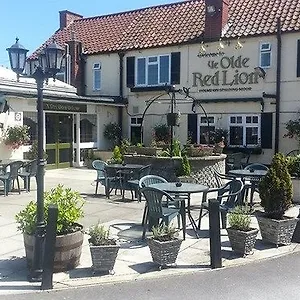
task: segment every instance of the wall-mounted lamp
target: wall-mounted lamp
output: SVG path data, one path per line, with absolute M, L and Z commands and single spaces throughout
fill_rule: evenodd
M 219 42 L 217 46 L 217 52 L 221 52 L 225 47 L 225 45 L 223 41 L 221 39 L 220 37 Z
M 239 36 L 235 45 L 235 49 L 238 50 L 242 48 L 243 48 L 243 46 L 241 42 L 240 43 L 240 39 Z
M 254 68 L 255 72 L 259 75 L 258 76 L 264 79 L 266 77 L 266 73 L 264 69 L 260 67 L 258 67 L 258 66 Z
M 198 55 L 196 56 L 200 57 L 204 55 L 205 55 L 207 50 L 206 45 L 205 46 L 203 40 L 200 45 L 199 52 L 198 50 Z

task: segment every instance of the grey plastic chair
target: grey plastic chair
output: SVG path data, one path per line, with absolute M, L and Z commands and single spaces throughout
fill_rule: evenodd
M 0 180 L 3 182 L 4 186 L 4 195 L 7 196 L 11 187 L 13 188 L 15 180 L 16 181 L 17 181 L 18 190 L 19 194 L 21 193 L 19 179 L 19 171 L 22 166 L 23 166 L 23 162 L 21 161 L 14 161 L 16 162 L 12 162 L 6 165 L 5 169 L 6 171 L 5 173 L 0 175 Z
M 258 189 L 259 183 L 261 179 L 260 177 L 252 176 L 254 177 L 249 176 L 244 178 L 245 190 L 245 197 L 247 200 L 249 191 L 250 190 L 250 205 L 252 208 L 253 204 L 254 192 L 259 192 Z M 268 171 L 269 169 L 268 167 L 262 164 L 258 163 L 253 163 L 249 165 L 248 165 L 243 169 L 248 170 L 263 170 Z
M 37 177 L 37 159 L 36 159 L 24 164 L 22 169 L 19 173 L 19 175 L 23 180 L 24 182 L 24 186 L 27 192 L 30 192 L 30 180 L 33 176 L 37 180 L 36 175 Z
M 198 229 L 202 228 L 201 227 L 201 220 L 204 215 L 202 214 L 204 209 L 209 213 L 209 200 L 207 197 L 209 193 L 214 192 L 217 194 L 214 198 L 218 199 L 220 204 L 219 207 L 221 215 L 222 224 L 222 228 L 225 229 L 227 221 L 227 213 L 231 210 L 236 206 L 242 204 L 242 194 L 244 186 L 243 182 L 237 179 L 233 179 L 226 183 L 223 187 L 214 189 L 213 188 L 204 193 L 201 204 L 200 209 L 198 225 Z
M 144 240 L 147 228 L 147 225 L 149 225 L 150 229 L 154 226 L 160 224 L 164 223 L 164 224 L 168 225 L 173 218 L 177 216 L 181 216 L 182 220 L 183 228 L 183 235 L 185 240 L 186 223 L 185 214 L 185 210 L 180 207 L 174 207 L 164 206 L 163 202 L 168 204 L 169 201 L 172 202 L 174 201 L 173 197 L 169 194 L 161 190 L 155 188 L 149 187 L 145 187 L 140 190 L 146 200 L 147 206 L 147 210 L 144 224 L 143 225 L 143 233 L 142 237 Z
M 106 190 L 106 182 L 105 167 L 107 164 L 106 162 L 99 160 L 95 160 L 92 162 L 92 166 L 97 172 L 97 177 L 95 180 L 96 184 L 95 193 L 96 196 L 98 188 L 99 183 L 100 183 L 105 186 L 105 192 Z M 105 194 L 107 195 L 106 191 Z

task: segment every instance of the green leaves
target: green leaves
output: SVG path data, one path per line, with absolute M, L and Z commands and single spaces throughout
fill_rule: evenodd
M 250 229 L 251 218 L 250 215 L 250 211 L 248 207 L 238 206 L 236 206 L 228 215 L 228 221 L 231 228 L 236 230 L 245 231 L 249 231 Z
M 66 188 L 65 189 L 63 185 L 59 185 L 48 192 L 44 192 L 44 211 L 46 224 L 48 219 L 48 208 L 50 204 L 56 204 L 58 208 L 57 235 L 60 235 L 73 232 L 77 230 L 76 222 L 84 216 L 83 207 L 84 201 L 79 193 L 70 189 L 71 188 Z M 16 220 L 19 225 L 17 229 L 30 235 L 35 232 L 36 224 L 36 204 L 33 200 L 27 204 L 28 205 L 15 216 Z

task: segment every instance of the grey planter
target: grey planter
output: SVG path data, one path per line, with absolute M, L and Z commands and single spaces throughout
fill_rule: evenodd
M 90 245 L 90 249 L 92 261 L 92 267 L 94 272 L 108 272 L 113 273 L 113 270 L 117 256 L 118 252 L 120 248 L 120 245 L 112 245 L 94 246 Z
M 291 241 L 298 219 L 296 218 L 285 217 L 284 219 L 280 220 L 273 219 L 261 216 L 257 216 L 257 218 L 262 238 L 262 240 L 265 240 L 274 244 L 277 246 L 280 245 L 287 245 L 291 243 Z
M 251 253 L 255 244 L 257 235 L 258 233 L 258 229 L 254 229 L 254 228 L 248 231 L 242 231 L 230 228 L 227 228 L 228 237 L 233 251 L 241 254 L 245 256 Z
M 175 239 L 170 241 L 166 241 L 162 242 L 154 239 L 150 237 L 147 241 L 151 254 L 153 262 L 157 263 L 161 266 L 166 266 L 171 265 L 175 263 L 179 252 L 182 241 L 181 239 Z

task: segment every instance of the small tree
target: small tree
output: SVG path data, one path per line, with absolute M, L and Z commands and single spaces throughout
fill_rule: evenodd
M 107 124 L 106 124 L 104 129 L 104 133 L 103 133 L 105 138 L 112 142 L 113 142 L 114 145 L 118 144 L 119 139 L 120 139 L 121 132 L 121 128 L 117 123 L 113 123 L 111 122 Z
M 123 157 L 121 153 L 120 148 L 117 146 L 115 146 L 113 151 L 113 155 L 111 161 L 113 163 L 121 164 L 123 161 Z
M 291 177 L 288 170 L 287 161 L 285 156 L 281 153 L 277 153 L 273 158 L 270 168 L 266 175 L 262 179 L 259 185 L 259 191 L 261 200 L 261 204 L 264 210 L 268 217 L 276 219 L 282 219 L 285 212 L 292 204 L 292 198 L 293 194 Z

